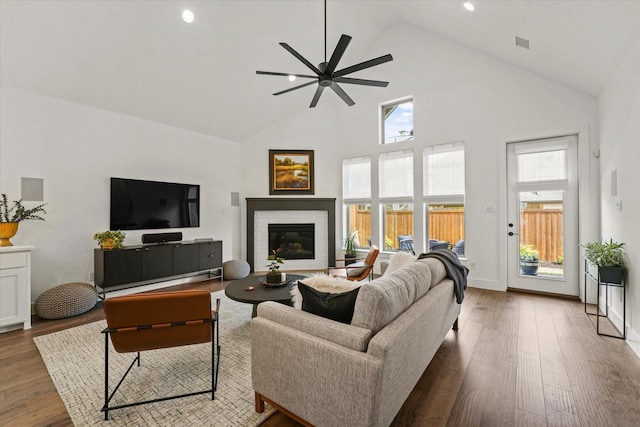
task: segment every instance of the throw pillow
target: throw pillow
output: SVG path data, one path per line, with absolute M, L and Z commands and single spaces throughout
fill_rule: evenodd
M 414 262 L 417 257 L 409 253 L 403 252 L 396 252 L 390 257 L 388 267 L 384 274 L 387 274 L 404 267 Z
M 299 281 L 298 288 L 303 298 L 302 305 L 302 310 L 323 317 L 336 321 L 348 324 L 351 322 L 354 312 L 354 308 L 357 296 L 360 288 L 353 289 L 353 290 L 341 293 L 328 293 L 319 291 Z
M 350 281 L 344 278 L 336 277 L 322 273 L 320 274 L 315 274 L 302 280 L 304 284 L 322 292 L 331 293 L 341 293 L 352 290 L 361 286 L 361 282 Z M 294 285 L 290 291 L 294 308 L 301 310 L 303 298 L 296 284 Z
M 362 262 L 357 262 L 350 264 L 346 269 L 348 278 L 349 277 L 358 276 L 363 273 L 366 269 L 366 265 L 364 261 L 360 261 Z

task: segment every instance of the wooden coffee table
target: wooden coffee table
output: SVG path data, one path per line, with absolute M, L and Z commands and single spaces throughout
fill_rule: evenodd
M 257 305 L 262 302 L 269 301 L 274 301 L 288 305 L 292 305 L 290 292 L 293 285 L 299 280 L 306 278 L 307 276 L 291 274 L 287 274 L 287 285 L 276 287 L 269 287 L 262 284 L 259 279 L 264 280 L 265 276 L 250 276 L 243 279 L 236 280 L 225 287 L 225 292 L 226 296 L 235 301 L 253 304 L 252 317 L 256 317 Z M 247 290 L 252 286 L 254 290 Z

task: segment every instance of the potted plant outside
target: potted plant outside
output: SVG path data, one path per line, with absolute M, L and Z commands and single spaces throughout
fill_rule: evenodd
M 521 244 L 520 247 L 520 270 L 523 275 L 537 275 L 539 266 L 539 252 L 534 248 L 532 244 L 527 245 Z
M 345 239 L 345 266 L 354 263 L 356 260 L 357 255 L 358 237 L 358 231 L 356 230 L 349 234 Z
M 93 239 L 97 241 L 102 249 L 118 249 L 123 247 L 123 242 L 125 238 L 126 234 L 119 230 L 109 230 L 107 231 L 99 232 L 94 235 Z
M 599 282 L 621 284 L 624 278 L 625 273 L 624 260 L 624 247 L 625 243 L 616 243 L 611 238 L 609 242 L 599 242 L 601 241 L 592 242 L 581 245 L 585 250 L 585 258 L 591 263 L 598 267 Z
M 0 246 L 13 246 L 9 239 L 11 238 L 17 233 L 19 222 L 27 220 L 45 220 L 39 213 L 47 213 L 44 209 L 45 204 L 40 204 L 27 210 L 22 204 L 22 199 L 17 201 L 13 201 L 11 207 L 6 194 L 2 194 L 0 200 Z
M 272 255 L 268 258 L 269 264 L 266 265 L 269 271 L 266 276 L 266 283 L 279 283 L 283 282 L 282 278 L 282 274 L 279 270 L 281 264 L 284 264 L 284 259 L 277 256 L 275 249 Z

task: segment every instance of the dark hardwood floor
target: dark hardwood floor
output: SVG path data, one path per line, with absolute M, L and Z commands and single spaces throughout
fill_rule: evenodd
M 512 292 L 496 292 L 469 288 L 463 304 L 459 332 L 451 331 L 392 424 L 396 426 L 588 426 L 607 427 L 640 426 L 640 361 L 624 341 L 596 335 L 592 316 L 585 315 L 583 305 L 577 301 L 546 296 Z M 33 337 L 103 319 L 102 309 L 99 305 L 89 312 L 73 318 L 54 321 L 41 320 L 34 316 L 32 330 L 0 333 L 0 426 L 73 426 L 33 342 Z M 222 289 L 227 282 L 207 281 L 163 289 L 195 288 L 213 291 Z M 300 425 L 277 412 L 261 425 L 267 427 Z

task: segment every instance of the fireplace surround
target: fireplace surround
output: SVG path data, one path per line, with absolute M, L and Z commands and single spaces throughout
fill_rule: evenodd
M 261 263 L 263 254 L 255 254 L 256 246 L 261 247 L 264 242 L 256 242 L 256 218 L 267 213 L 271 216 L 275 216 L 276 220 L 269 220 L 273 223 L 278 223 L 278 212 L 282 212 L 282 216 L 286 220 L 279 223 L 309 223 L 309 217 L 314 217 L 316 212 L 321 212 L 325 219 L 321 224 L 316 224 L 316 239 L 319 233 L 326 235 L 326 243 L 322 245 L 322 253 L 315 252 L 315 257 L 322 260 L 323 265 L 315 268 L 331 267 L 335 265 L 335 198 L 247 198 L 247 214 L 246 218 L 247 224 L 247 259 L 252 271 L 263 270 Z M 291 220 L 291 215 L 300 217 L 300 221 Z M 284 265 L 295 266 L 296 259 L 289 263 Z M 265 253 L 264 260 L 269 254 Z M 264 234 L 269 235 L 265 230 Z

